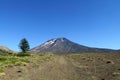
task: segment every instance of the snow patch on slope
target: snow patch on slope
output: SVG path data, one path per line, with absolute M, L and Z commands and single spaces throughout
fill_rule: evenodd
M 47 47 L 55 43 L 56 39 L 53 39 L 48 41 L 42 45 L 40 46 L 43 47 Z

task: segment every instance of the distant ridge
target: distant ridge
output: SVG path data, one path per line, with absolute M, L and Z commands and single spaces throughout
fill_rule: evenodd
M 109 52 L 110 53 L 115 52 L 119 52 L 119 51 L 111 49 L 94 48 L 90 47 L 89 47 L 78 44 L 71 41 L 66 38 L 54 38 L 56 39 L 51 39 L 40 45 L 30 50 L 30 53 L 51 53 L 60 54 L 75 53 L 79 53 L 94 52 L 98 52 L 96 53 L 100 52 L 98 53 Z
M 9 48 L 4 46 L 0 46 L 0 53 L 15 53 L 17 52 L 10 49 Z

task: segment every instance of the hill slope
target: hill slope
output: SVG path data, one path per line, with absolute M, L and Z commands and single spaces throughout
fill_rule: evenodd
M 118 52 L 116 50 L 108 49 L 93 48 L 81 45 L 80 45 L 69 40 L 65 38 L 55 38 L 57 39 L 53 39 L 49 40 L 41 45 L 34 48 L 29 51 L 32 53 L 54 53 L 58 54 L 73 53 L 78 53 L 93 52 Z
M 8 48 L 4 46 L 0 46 L 0 53 L 17 53 L 15 51 L 11 50 Z
M 29 61 L 30 62 L 24 65 L 21 65 L 19 64 L 12 67 L 6 67 L 4 68 L 6 76 L 0 76 L 0 79 L 3 80 L 39 80 L 120 80 L 120 54 L 109 53 L 104 53 L 99 54 L 95 53 L 91 54 L 87 53 L 85 54 L 76 54 L 58 55 L 37 55 L 33 55 L 29 57 L 26 57 Z

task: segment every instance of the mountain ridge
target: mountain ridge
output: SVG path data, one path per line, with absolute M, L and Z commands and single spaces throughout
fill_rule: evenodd
M 3 53 L 17 53 L 17 52 L 12 50 L 7 47 L 3 46 L 0 46 L 0 52 Z
M 82 45 L 79 44 L 71 41 L 68 39 L 63 37 L 61 38 L 57 38 L 51 39 L 40 45 L 31 49 L 29 52 L 32 53 L 54 53 L 58 54 L 73 53 L 84 53 L 89 52 L 87 53 L 92 52 L 96 52 L 96 53 L 100 52 L 104 53 L 102 52 L 111 52 L 109 53 L 114 52 L 119 52 L 119 50 L 110 49 L 100 48 L 95 48 Z

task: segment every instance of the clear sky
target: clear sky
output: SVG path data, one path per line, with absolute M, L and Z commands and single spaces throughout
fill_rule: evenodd
M 19 51 L 18 45 L 20 41 L 22 38 L 26 38 L 29 42 L 31 47 L 32 48 L 39 45 L 47 40 L 52 38 L 65 37 L 77 43 L 88 46 L 93 47 L 105 48 L 120 49 L 120 0 L 0 0 L 0 45 L 6 46 L 10 48 L 11 49 Z

